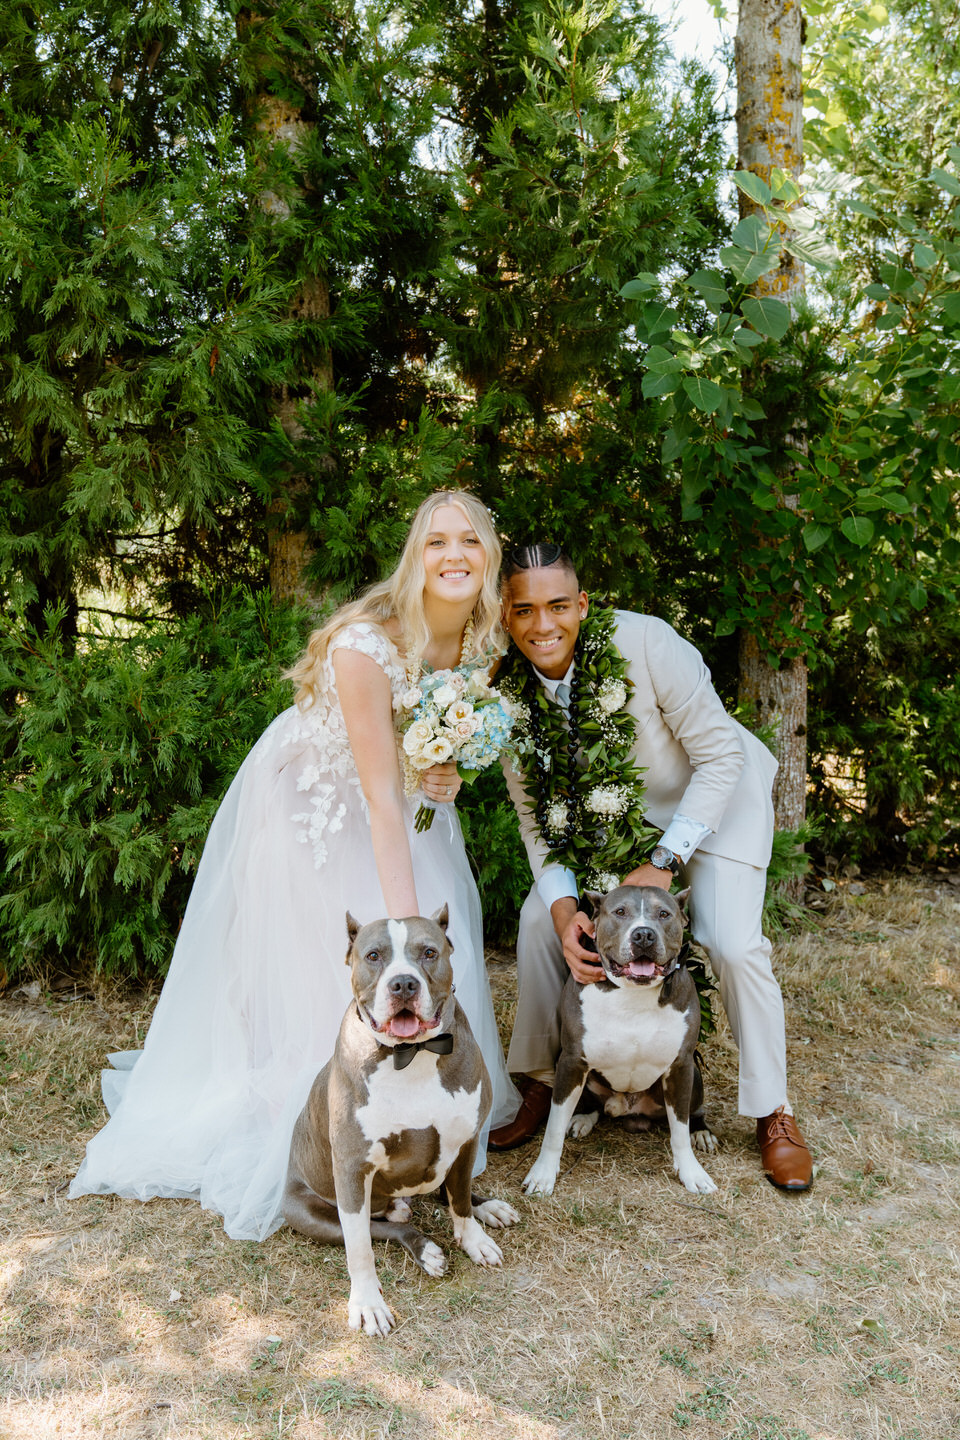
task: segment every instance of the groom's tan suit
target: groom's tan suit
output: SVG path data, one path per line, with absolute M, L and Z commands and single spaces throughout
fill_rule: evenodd
M 691 887 L 690 907 L 692 935 L 707 950 L 740 1054 L 740 1112 L 765 1117 L 786 1100 L 785 1045 L 782 997 L 770 963 L 770 946 L 761 929 L 762 906 L 773 831 L 771 788 L 777 766 L 768 749 L 725 712 L 700 653 L 664 622 L 654 617 L 617 611 L 614 641 L 634 686 L 627 706 L 636 723 L 634 762 L 644 770 L 646 819 L 664 831 L 679 814 L 710 829 L 687 856 L 681 840 L 682 880 Z M 553 1067 L 559 1049 L 558 1002 L 568 972 L 549 912 L 535 884 L 552 865 L 534 822 L 518 775 L 507 769 L 507 783 L 518 814 L 535 882 L 521 913 L 518 947 L 518 1009 L 507 1063 L 513 1073 L 545 1073 Z

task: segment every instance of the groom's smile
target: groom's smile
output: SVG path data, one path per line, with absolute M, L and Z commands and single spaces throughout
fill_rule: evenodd
M 504 621 L 513 641 L 524 656 L 548 679 L 562 679 L 568 670 L 573 657 L 581 621 L 587 614 L 588 598 L 584 591 L 578 591 L 576 576 L 565 568 L 556 565 L 530 569 L 514 574 L 504 587 Z

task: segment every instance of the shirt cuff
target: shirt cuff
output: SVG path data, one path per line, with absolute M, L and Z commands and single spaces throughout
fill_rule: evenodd
M 703 840 L 712 831 L 709 826 L 680 814 L 675 814 L 667 828 L 664 832 L 659 843 L 671 850 L 683 864 L 691 856 Z
M 571 870 L 560 866 L 552 866 L 545 870 L 536 883 L 538 893 L 548 911 L 558 898 L 578 898 L 579 890 L 575 875 Z

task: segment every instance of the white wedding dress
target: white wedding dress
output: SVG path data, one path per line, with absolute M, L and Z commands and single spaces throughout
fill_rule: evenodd
M 350 748 L 328 656 L 326 693 L 308 710 L 288 709 L 273 722 L 248 754 L 213 820 L 167 976 L 142 1051 L 109 1057 L 116 1068 L 103 1072 L 103 1096 L 112 1118 L 87 1146 L 86 1157 L 70 1189 L 70 1197 L 102 1192 L 143 1199 L 159 1196 L 192 1197 L 222 1215 L 229 1236 L 262 1240 L 283 1223 L 280 1209 L 291 1131 L 315 1075 L 331 1054 L 350 995 L 345 912 L 364 923 L 386 914 L 374 860 L 368 811 Z M 417 834 L 412 821 L 422 795 L 406 802 L 418 900 L 425 915 L 448 903 L 456 990 L 490 1072 L 494 1098 L 487 1129 L 512 1118 L 520 1100 L 507 1075 L 484 964 L 479 900 L 453 805 L 438 806 L 431 829 Z M 363 623 L 346 627 L 331 644 L 369 654 L 389 676 L 395 708 L 408 683 L 396 649 L 377 628 Z M 477 1169 L 485 1165 L 485 1129 Z

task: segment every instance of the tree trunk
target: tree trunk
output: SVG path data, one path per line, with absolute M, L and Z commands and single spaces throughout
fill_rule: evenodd
M 738 99 L 737 115 L 739 168 L 752 171 L 769 184 L 775 167 L 798 180 L 803 158 L 802 14 L 797 0 L 740 0 L 735 50 Z M 804 659 L 784 658 L 776 670 L 767 660 L 762 636 L 741 632 L 739 699 L 753 709 L 764 726 L 773 725 L 780 768 L 774 793 L 777 828 L 796 828 L 804 819 L 806 800 L 807 665 Z M 796 312 L 806 292 L 803 265 L 783 248 L 778 268 L 761 277 L 752 288 L 756 297 L 775 297 Z M 773 457 L 775 468 L 783 475 L 789 474 L 795 454 L 806 446 L 802 431 L 787 436 L 782 455 Z M 758 207 L 740 192 L 741 217 Z M 788 597 L 797 625 L 803 621 L 799 602 Z
M 273 478 L 273 492 L 266 514 L 270 585 L 275 600 L 296 600 L 316 607 L 319 595 L 305 578 L 305 569 L 314 552 L 306 523 L 306 510 L 316 477 L 294 464 Z M 275 54 L 258 65 L 261 76 L 256 92 L 249 95 L 248 110 L 254 131 L 271 146 L 284 145 L 295 165 L 315 122 L 305 117 L 303 108 L 272 92 L 269 70 L 275 70 L 283 58 Z M 328 351 L 310 356 L 302 372 L 272 392 L 269 406 L 295 451 L 306 434 L 297 416 L 298 405 L 309 396 L 311 387 L 333 389 L 333 361 Z M 294 319 L 317 323 L 330 317 L 329 288 L 324 274 L 305 274 L 290 307 Z M 260 208 L 268 216 L 284 221 L 305 197 L 304 191 L 290 198 L 271 189 L 266 182 L 257 197 Z M 238 15 L 237 28 L 241 40 L 248 37 L 261 20 L 259 15 L 245 10 Z M 295 89 L 301 86 L 295 60 L 291 56 L 288 70 Z

